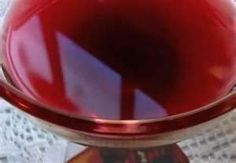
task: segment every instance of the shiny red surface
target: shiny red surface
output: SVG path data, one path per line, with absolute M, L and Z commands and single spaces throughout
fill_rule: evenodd
M 145 1 L 141 0 L 118 1 L 108 0 L 103 1 L 87 0 L 60 0 L 56 1 L 49 1 L 43 5 L 39 3 L 30 5 L 22 13 L 17 4 L 9 17 L 9 21 L 5 28 L 6 41 L 4 45 L 4 67 L 13 84 L 25 94 L 39 102 L 61 110 L 78 117 L 100 118 L 118 120 L 134 120 L 159 118 L 182 113 L 198 108 L 216 100 L 228 93 L 235 83 L 235 66 L 236 58 L 235 19 L 234 1 L 228 0 L 167 0 L 149 0 Z M 179 124 L 165 123 L 163 127 L 168 127 L 168 130 L 189 125 L 183 121 Z M 69 121 L 54 118 L 52 113 L 47 115 L 61 124 Z M 218 110 L 211 110 L 209 117 L 216 117 Z M 200 122 L 207 119 L 199 116 L 195 123 Z M 161 124 L 157 130 L 162 131 Z M 34 1 L 28 0 L 29 4 Z M 100 130 L 98 126 L 95 130 Z M 101 129 L 105 131 L 106 127 Z

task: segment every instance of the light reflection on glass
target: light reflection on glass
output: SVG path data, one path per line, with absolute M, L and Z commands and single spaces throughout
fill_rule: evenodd
M 68 111 L 74 114 L 85 116 L 112 119 L 139 119 L 163 117 L 167 115 L 164 108 L 156 101 L 150 97 L 144 92 L 136 88 L 132 88 L 128 97 L 123 98 L 127 82 L 120 74 L 99 60 L 61 31 L 57 31 L 54 29 L 46 29 L 51 32 L 49 36 L 43 34 L 44 29 L 38 16 L 34 16 L 18 28 L 13 30 L 11 36 L 11 58 L 9 59 L 14 70 L 13 75 L 17 86 L 23 91 L 34 98 L 40 101 L 48 104 Z
M 161 105 L 157 103 L 157 101 L 153 99 L 146 94 L 140 90 L 136 90 L 135 93 L 135 110 L 134 115 L 135 113 L 135 119 L 151 118 L 152 114 L 153 116 L 153 118 L 158 118 L 163 117 L 168 115 L 165 110 Z
M 11 38 L 11 45 L 10 49 L 11 57 L 9 60 L 13 62 L 13 69 L 15 69 L 15 79 L 22 80 L 17 83 L 22 90 L 37 96 L 37 92 L 35 92 L 34 86 L 29 78 L 31 73 L 36 75 L 43 80 L 48 83 L 52 84 L 54 79 L 51 71 L 50 62 L 49 63 L 47 48 L 44 41 L 44 37 L 42 31 L 39 17 L 34 16 L 16 30 L 12 31 Z M 36 58 L 35 55 L 39 55 Z
M 60 67 L 62 68 L 66 93 L 69 99 L 75 103 L 78 107 L 82 106 L 84 111 L 89 112 L 93 112 L 93 114 L 97 115 L 101 114 L 101 110 L 103 110 L 102 117 L 108 117 L 114 119 L 119 119 L 120 115 L 121 87 L 121 76 L 98 60 L 77 44 L 72 41 L 61 33 L 56 33 L 62 66 Z

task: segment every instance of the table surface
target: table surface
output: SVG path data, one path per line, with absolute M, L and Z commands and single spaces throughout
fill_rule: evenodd
M 85 147 L 71 143 L 64 139 L 40 128 L 40 127 L 33 124 L 16 109 L 5 101 L 0 98 L 0 163 L 29 163 L 27 162 L 36 163 L 63 163 L 85 149 Z M 190 159 L 192 163 L 236 163 L 236 124 L 236 111 L 233 111 L 223 120 L 209 127 L 209 129 L 193 138 L 179 143 L 179 145 Z M 0 24 L 6 8 L 8 4 L 9 0 L 0 0 Z

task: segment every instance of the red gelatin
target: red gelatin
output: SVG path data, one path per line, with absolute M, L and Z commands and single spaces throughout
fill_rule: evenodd
M 235 83 L 236 42 L 235 13 L 233 1 L 229 0 L 145 0 L 131 0 L 127 1 L 105 0 L 66 0 L 48 1 L 34 4 L 32 0 L 28 0 L 29 4 L 26 8 L 21 9 L 22 4 L 15 3 L 15 9 L 8 18 L 8 23 L 5 27 L 6 41 L 4 45 L 4 67 L 13 84 L 24 93 L 43 103 L 79 116 L 120 120 L 146 119 L 157 118 L 183 113 L 205 105 L 227 94 Z

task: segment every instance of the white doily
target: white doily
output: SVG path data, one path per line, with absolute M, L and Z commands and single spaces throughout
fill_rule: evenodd
M 23 116 L 15 109 L 4 101 L 0 99 L 0 156 L 0 160 L 9 163 L 29 163 L 27 162 L 36 163 L 61 163 L 65 162 L 66 156 L 67 145 L 68 145 L 67 141 L 41 129 L 33 124 Z
M 227 118 L 212 126 L 204 133 L 201 134 L 191 139 L 179 143 L 180 146 L 184 151 L 188 157 L 191 161 L 191 163 L 236 163 L 236 111 L 233 111 L 233 112 L 229 114 Z

